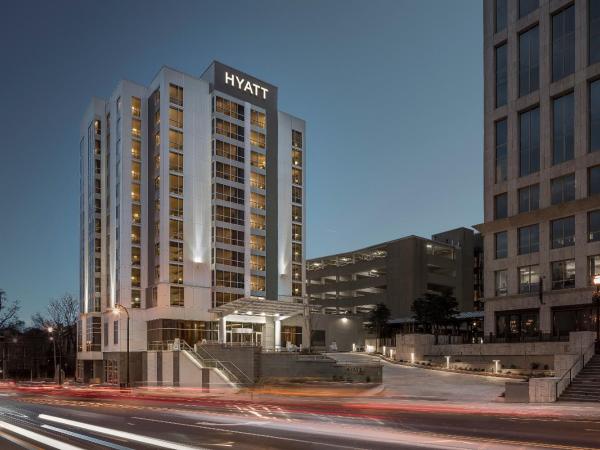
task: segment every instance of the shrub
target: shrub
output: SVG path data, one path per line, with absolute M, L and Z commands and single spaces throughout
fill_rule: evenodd
M 549 365 L 547 364 L 544 365 L 544 370 L 549 370 Z
M 536 370 L 539 369 L 540 365 L 540 364 L 536 362 L 532 362 L 530 365 L 530 366 L 532 370 Z

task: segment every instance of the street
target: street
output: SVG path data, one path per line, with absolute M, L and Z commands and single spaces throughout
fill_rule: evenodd
M 6 389 L 0 398 L 0 448 L 52 448 L 65 449 L 88 448 L 166 448 L 177 449 L 196 448 L 291 449 L 322 448 L 382 449 L 389 448 L 454 448 L 458 449 L 493 448 L 600 448 L 600 417 L 594 415 L 562 417 L 556 415 L 562 408 L 538 410 L 526 405 L 483 412 L 465 407 L 440 404 L 436 402 L 392 404 L 375 400 L 358 402 L 348 398 L 293 399 L 273 395 L 256 398 L 243 393 L 234 398 L 205 395 L 193 398 L 170 396 L 142 396 L 125 392 L 120 395 L 105 395 L 88 390 L 69 390 L 27 391 Z

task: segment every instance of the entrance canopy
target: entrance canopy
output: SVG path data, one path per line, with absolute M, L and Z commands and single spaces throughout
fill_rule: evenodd
M 259 316 L 257 317 L 265 316 L 279 318 L 289 317 L 305 313 L 303 303 L 298 303 L 287 300 L 266 300 L 261 298 L 251 297 L 244 297 L 227 303 L 223 305 L 210 309 L 209 312 L 218 314 L 221 317 L 232 315 Z

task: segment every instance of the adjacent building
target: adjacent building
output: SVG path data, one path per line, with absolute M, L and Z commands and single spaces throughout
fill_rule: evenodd
M 411 236 L 352 251 L 307 260 L 307 294 L 312 305 L 318 305 L 326 313 L 348 314 L 367 313 L 376 307 L 378 303 L 383 303 L 390 309 L 392 318 L 408 318 L 412 316 L 411 307 L 414 300 L 426 294 L 452 296 L 457 299 L 461 311 L 473 311 L 477 285 L 474 274 L 478 272 L 474 269 L 476 238 L 472 230 L 460 228 L 435 235 L 432 239 Z
M 162 67 L 148 86 L 122 80 L 109 99 L 93 99 L 84 115 L 80 131 L 81 184 L 80 275 L 81 317 L 78 328 L 78 378 L 99 378 L 109 383 L 122 379 L 126 346 L 127 316 L 130 320 L 130 364 L 134 379 L 145 380 L 146 352 L 180 338 L 192 344 L 201 341 L 238 341 L 245 338 L 260 343 L 267 318 L 250 314 L 217 317 L 217 309 L 239 299 L 290 300 L 304 295 L 305 181 L 306 129 L 303 120 L 278 110 L 278 87 L 216 61 L 199 77 Z
M 524 339 L 545 334 L 560 337 L 577 330 L 594 330 L 596 318 L 592 311 L 592 278 L 600 272 L 600 0 L 485 0 L 484 5 L 484 223 L 477 227 L 484 236 L 485 274 L 485 332 L 500 338 Z

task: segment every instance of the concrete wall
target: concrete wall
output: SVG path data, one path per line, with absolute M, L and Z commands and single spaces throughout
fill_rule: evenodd
M 336 343 L 338 351 L 352 351 L 353 345 L 360 346 L 364 345 L 365 339 L 365 331 L 363 325 L 366 316 L 360 315 L 356 316 L 352 315 L 347 316 L 328 314 L 320 314 L 312 313 L 310 326 L 311 330 L 325 330 L 325 347 L 315 347 L 315 350 L 325 350 L 330 351 L 332 342 Z M 296 316 L 281 322 L 284 325 L 292 325 L 305 327 L 305 322 L 301 316 Z M 283 341 L 281 345 L 286 345 Z

